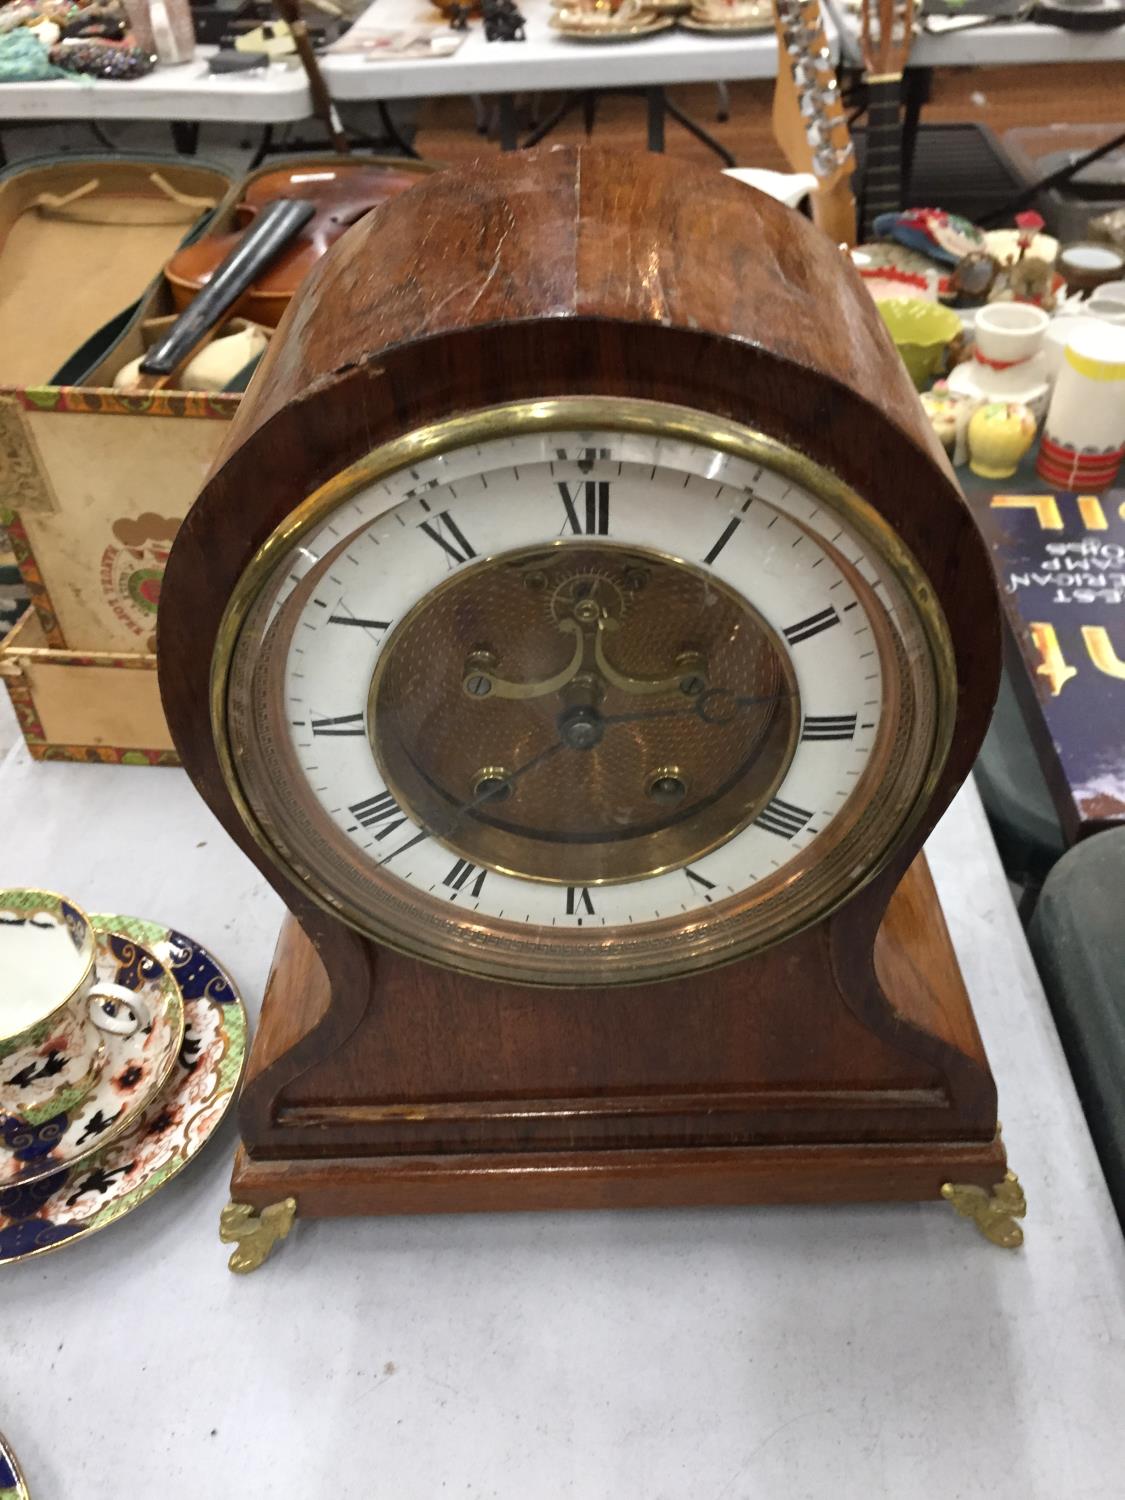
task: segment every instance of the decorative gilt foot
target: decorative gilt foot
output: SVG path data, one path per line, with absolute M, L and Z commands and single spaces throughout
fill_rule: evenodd
M 1027 1207 L 1024 1192 L 1015 1174 L 1008 1170 L 1004 1179 L 989 1190 L 976 1185 L 945 1183 L 941 1188 L 942 1195 L 959 1214 L 974 1221 L 982 1234 L 992 1243 L 1002 1248 L 1016 1249 L 1024 1242 L 1023 1229 L 1015 1220 L 1025 1217 Z
M 250 1204 L 231 1202 L 221 1212 L 219 1236 L 223 1243 L 236 1243 L 237 1247 L 229 1257 L 228 1266 L 232 1272 L 246 1274 L 259 1268 L 267 1259 L 276 1243 L 288 1235 L 296 1214 L 297 1204 L 292 1196 L 263 1208 L 258 1214 Z

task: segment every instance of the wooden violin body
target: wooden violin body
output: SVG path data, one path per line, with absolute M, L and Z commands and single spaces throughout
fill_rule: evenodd
M 232 312 L 269 327 L 276 327 L 294 293 L 309 272 L 340 235 L 366 213 L 417 184 L 420 175 L 433 170 L 424 164 L 395 159 L 388 161 L 341 156 L 338 162 L 291 166 L 253 178 L 237 210 L 233 229 L 205 236 L 178 251 L 164 270 L 178 312 L 186 309 L 265 207 L 278 200 L 305 200 L 314 204 L 314 216 L 263 270 Z

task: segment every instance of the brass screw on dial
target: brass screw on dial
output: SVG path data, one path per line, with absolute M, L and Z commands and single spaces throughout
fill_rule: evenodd
M 698 696 L 707 687 L 707 679 L 705 673 L 705 660 L 701 653 L 689 651 L 680 654 L 676 659 L 676 668 L 682 674 L 679 684 L 679 690 L 686 696 Z
M 682 772 L 678 766 L 659 767 L 649 774 L 646 784 L 646 794 L 651 800 L 666 805 L 670 805 L 679 802 L 686 793 L 687 785 Z
M 500 766 L 485 766 L 478 770 L 472 779 L 472 789 L 474 798 L 497 802 L 505 800 L 511 795 L 510 773 L 507 768 Z
M 466 694 L 475 697 L 485 697 L 491 693 L 493 685 L 492 674 L 497 664 L 497 658 L 493 652 L 485 650 L 476 650 L 466 657 L 462 687 Z

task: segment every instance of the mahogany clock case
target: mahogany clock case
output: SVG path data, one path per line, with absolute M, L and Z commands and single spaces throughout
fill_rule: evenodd
M 241 1097 L 235 1196 L 259 1207 L 294 1192 L 302 1214 L 514 1207 L 937 1197 L 945 1180 L 993 1184 L 1004 1173 L 993 1083 L 920 846 L 970 769 L 988 722 L 999 673 L 999 616 L 987 555 L 876 308 L 844 255 L 797 214 L 719 174 L 688 173 L 672 160 L 562 147 L 483 161 L 467 172 L 439 174 L 352 228 L 321 264 L 287 314 L 168 564 L 159 619 L 161 684 L 170 727 L 185 766 L 216 815 L 290 907 Z M 502 404 L 569 396 L 638 398 L 681 405 L 748 425 L 803 453 L 844 480 L 887 521 L 917 561 L 945 615 L 956 672 L 956 715 L 948 754 L 923 814 L 874 878 L 828 918 L 768 950 L 692 978 L 607 989 L 537 988 L 476 978 L 380 948 L 325 911 L 263 853 L 242 821 L 222 775 L 208 710 L 211 664 L 228 600 L 258 548 L 309 494 L 376 447 L 426 424 Z

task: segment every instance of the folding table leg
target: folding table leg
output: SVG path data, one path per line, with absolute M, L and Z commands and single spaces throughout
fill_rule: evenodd
M 652 152 L 663 153 L 665 149 L 664 117 L 667 104 L 663 88 L 658 86 L 646 88 L 648 128 L 648 149 Z

